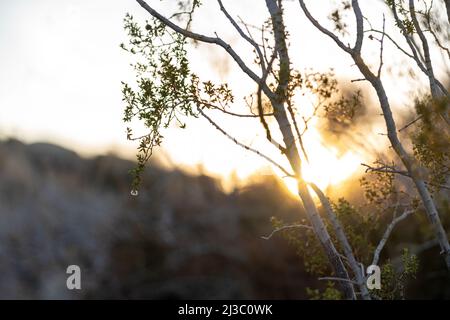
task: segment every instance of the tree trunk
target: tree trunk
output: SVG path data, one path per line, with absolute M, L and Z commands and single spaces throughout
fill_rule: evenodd
M 387 129 L 388 137 L 394 150 L 400 158 L 407 170 L 417 189 L 429 220 L 432 225 L 436 239 L 439 241 L 442 256 L 443 255 L 448 270 L 450 271 L 450 247 L 446 233 L 442 225 L 437 209 L 423 178 L 421 172 L 423 170 L 417 162 L 406 152 L 397 135 L 397 130 L 388 99 L 381 80 L 372 73 L 359 54 L 353 54 L 353 58 L 360 71 L 376 90 L 383 113 Z
M 356 299 L 356 297 L 352 283 L 344 280 L 350 280 L 348 273 L 330 237 L 313 201 L 309 191 L 307 185 L 303 180 L 298 183 L 299 194 L 304 208 L 316 234 L 325 252 L 327 257 L 331 264 L 337 277 L 344 281 L 339 281 L 339 285 L 346 299 Z
M 359 288 L 361 292 L 361 295 L 364 300 L 372 300 L 365 282 L 364 271 L 354 256 L 353 251 L 341 224 L 340 223 L 338 218 L 332 208 L 330 202 L 323 192 L 321 191 L 319 187 L 314 184 L 310 184 L 315 192 L 319 198 L 326 213 L 332 225 L 338 239 L 344 251 L 344 253 L 356 278 Z
M 274 96 L 270 98 L 274 111 L 274 115 L 282 134 L 286 152 L 286 156 L 298 180 L 299 194 L 308 217 L 312 225 L 314 231 L 324 249 L 330 263 L 334 271 L 338 277 L 344 279 L 339 284 L 343 292 L 346 299 L 355 299 L 356 297 L 346 269 L 329 235 L 312 199 L 306 184 L 301 176 L 301 161 L 291 124 L 288 119 L 285 107 L 286 101 L 288 84 L 290 80 L 290 61 L 286 41 L 286 36 L 281 5 L 277 0 L 266 0 L 266 6 L 271 16 L 273 32 L 275 40 L 275 49 L 278 55 L 279 61 L 278 84 Z

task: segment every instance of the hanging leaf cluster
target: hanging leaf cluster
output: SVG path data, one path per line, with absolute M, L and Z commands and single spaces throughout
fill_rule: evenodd
M 136 77 L 133 84 L 122 82 L 122 96 L 125 104 L 123 122 L 130 124 L 127 128 L 127 140 L 139 141 L 137 157 L 137 166 L 131 170 L 133 190 L 137 190 L 141 182 L 141 178 L 145 165 L 151 157 L 154 147 L 160 146 L 163 140 L 162 130 L 169 127 L 174 121 L 181 129 L 186 127 L 185 119 L 190 116 L 197 117 L 196 108 L 224 108 L 234 101 L 234 97 L 227 84 L 215 84 L 210 81 L 203 82 L 190 70 L 187 51 L 187 39 L 182 35 L 172 30 L 163 23 L 154 18 L 146 22 L 144 27 L 140 26 L 131 15 L 127 14 L 124 19 L 124 28 L 128 35 L 129 40 L 127 45 L 121 43 L 120 48 L 133 55 L 135 62 L 131 64 Z M 144 134 L 135 134 L 131 124 L 134 120 L 144 125 L 145 130 Z M 195 5 L 198 6 L 198 1 L 194 1 Z

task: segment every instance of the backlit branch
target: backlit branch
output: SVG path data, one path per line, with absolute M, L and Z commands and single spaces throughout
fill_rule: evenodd
M 433 97 L 436 98 L 442 95 L 441 94 L 437 86 L 430 55 L 430 51 L 427 39 L 423 32 L 421 27 L 417 19 L 415 9 L 414 0 L 409 0 L 409 9 L 411 18 L 415 29 L 419 37 L 421 42 L 425 60 L 424 60 L 427 71 L 427 74 L 429 78 L 431 91 Z
M 364 33 L 363 26 L 364 19 L 357 0 L 352 0 L 352 4 L 357 26 L 356 31 L 356 42 L 353 50 L 343 45 L 341 41 L 333 34 L 321 26 L 310 14 L 305 5 L 303 0 L 299 0 L 300 5 L 306 16 L 316 28 L 334 40 L 342 50 L 349 53 L 362 75 L 370 82 L 377 94 L 380 106 L 387 130 L 387 136 L 391 144 L 393 149 L 401 160 L 407 171 L 413 181 L 429 219 L 434 229 L 434 233 L 440 244 L 444 259 L 448 270 L 450 271 L 450 246 L 446 232 L 441 222 L 440 217 L 425 180 L 419 172 L 422 168 L 418 160 L 414 156 L 409 154 L 397 135 L 396 123 L 393 116 L 391 106 L 382 81 L 370 69 L 361 55 L 361 51 L 362 37 Z M 395 9 L 395 0 L 393 7 L 394 15 L 398 24 L 403 30 L 405 29 L 397 15 Z M 412 40 L 408 38 L 408 32 L 404 32 L 405 38 L 413 51 L 415 49 Z M 432 88 L 432 92 L 437 90 Z M 432 78 L 429 83 L 432 84 Z
M 236 62 L 244 73 L 248 75 L 251 79 L 258 83 L 260 82 L 260 78 L 248 67 L 238 54 L 233 50 L 231 46 L 222 39 L 218 37 L 213 37 L 207 36 L 186 30 L 180 27 L 165 17 L 148 5 L 145 1 L 141 0 L 136 0 L 144 9 L 154 17 L 173 30 L 178 33 L 186 37 L 200 42 L 214 44 L 219 46 L 223 48 Z M 267 96 L 272 96 L 273 94 L 267 85 L 263 85 L 262 89 Z
M 383 13 L 383 29 L 382 36 L 380 42 L 380 51 L 379 66 L 377 74 L 377 77 L 380 78 L 381 74 L 381 72 L 383 64 L 383 52 L 384 46 L 385 28 L 385 17 Z
M 398 15 L 397 7 L 394 0 L 390 8 L 393 14 L 394 19 L 409 47 L 412 53 L 412 57 L 409 53 L 407 56 L 413 59 L 416 63 L 421 71 L 429 78 L 430 84 L 430 88 L 434 97 L 435 95 L 439 95 L 439 91 L 437 91 L 436 86 L 439 88 L 440 92 L 448 96 L 448 92 L 445 87 L 439 80 L 435 78 L 431 62 L 428 43 L 424 34 L 416 18 L 415 11 L 411 11 L 412 7 L 414 10 L 414 1 L 410 2 L 410 15 L 414 25 L 414 27 L 418 33 L 420 40 L 421 38 L 422 45 L 424 52 L 424 56 L 422 54 L 413 38 Z M 399 48 L 401 48 L 394 41 L 393 43 Z M 404 54 L 404 50 L 401 50 Z
M 372 263 L 372 265 L 378 265 L 380 255 L 387 241 L 395 227 L 398 223 L 405 219 L 410 215 L 416 211 L 412 210 L 405 210 L 400 216 L 396 216 L 388 226 L 385 231 L 379 243 L 374 252 Z
M 262 236 L 261 238 L 265 240 L 268 240 L 278 232 L 288 229 L 299 228 L 309 229 L 311 230 L 313 229 L 311 226 L 302 224 L 295 224 L 291 225 L 287 225 L 279 227 L 273 230 L 270 234 L 266 236 Z
M 411 174 L 407 171 L 397 169 L 395 166 L 390 166 L 385 164 L 381 164 L 379 167 L 375 167 L 362 163 L 360 164 L 365 167 L 366 167 L 365 173 L 366 172 L 378 172 L 396 174 L 411 178 Z M 438 187 L 438 188 L 450 190 L 450 186 L 443 184 L 435 183 L 427 181 L 424 181 L 425 184 L 431 186 Z
M 294 175 L 287 170 L 282 166 L 272 159 L 259 151 L 240 142 L 232 136 L 229 134 L 217 124 L 199 108 L 198 111 L 201 115 L 213 125 L 216 129 L 239 146 L 258 155 L 278 168 L 289 177 L 295 177 L 295 175 Z
M 393 166 L 388 165 L 379 163 L 381 165 L 377 167 L 375 167 L 371 166 L 364 163 L 361 163 L 362 166 L 366 167 L 365 173 L 372 172 L 377 172 L 388 173 L 399 174 L 405 176 L 410 177 L 408 171 L 400 170 Z
M 257 103 L 258 115 L 261 123 L 266 133 L 266 139 L 272 144 L 279 150 L 283 153 L 286 153 L 286 148 L 279 143 L 273 138 L 269 127 L 266 121 L 264 116 L 264 112 L 262 104 L 262 83 L 265 83 L 269 73 L 272 69 L 272 65 L 276 57 L 276 55 L 274 51 L 266 69 L 263 74 L 261 81 L 258 85 L 257 96 Z
M 304 2 L 304 0 L 299 0 L 299 3 L 303 11 L 310 22 L 320 31 L 335 41 L 336 44 L 343 50 L 348 53 L 350 53 L 353 51 L 350 47 L 345 45 L 335 34 L 324 27 L 313 17 L 306 6 Z
M 361 53 L 361 50 L 364 36 L 364 32 L 363 17 L 359 4 L 358 0 L 352 0 L 352 7 L 355 15 L 356 21 L 356 39 L 355 44 L 353 50 L 354 53 L 359 54 Z
M 359 287 L 361 291 L 362 297 L 365 299 L 370 300 L 370 296 L 364 281 L 364 276 L 359 264 L 356 259 L 353 253 L 353 250 L 346 236 L 343 228 L 331 205 L 329 200 L 319 187 L 315 183 L 310 183 L 310 185 L 318 197 L 332 226 L 339 241 L 344 251 L 345 256 L 356 278 L 356 283 Z
M 358 283 L 355 281 L 350 279 L 335 277 L 321 277 L 317 279 L 321 281 L 331 281 L 346 282 L 357 285 Z
M 437 45 L 443 50 L 447 53 L 447 56 L 450 60 L 450 52 L 449 48 L 444 46 L 441 42 L 435 31 L 432 26 L 431 12 L 433 5 L 433 0 L 432 0 L 430 6 L 428 7 L 426 3 L 427 2 L 424 2 L 426 10 L 425 11 L 422 15 L 423 15 L 428 25 L 428 30 L 424 30 L 424 32 L 428 32 L 431 33 Z M 450 0 L 443 0 L 445 1 L 449 4 L 450 4 Z
M 201 101 L 197 103 L 199 103 L 211 109 L 217 110 L 225 114 L 232 116 L 244 118 L 258 118 L 261 116 L 259 115 L 251 114 L 247 114 L 237 113 L 229 111 L 224 108 L 204 101 Z M 263 112 L 262 117 L 272 117 L 274 116 L 273 112 L 269 112 L 271 113 L 264 113 Z
M 246 40 L 247 42 L 253 46 L 257 54 L 260 61 L 262 72 L 263 73 L 264 73 L 266 68 L 264 58 L 260 47 L 259 46 L 252 38 L 245 34 L 245 33 L 242 29 L 232 17 L 225 8 L 221 0 L 217 0 L 219 4 L 220 8 L 224 14 L 233 26 L 238 32 L 242 38 Z

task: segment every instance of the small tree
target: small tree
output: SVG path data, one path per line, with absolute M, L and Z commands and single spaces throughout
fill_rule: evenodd
M 284 21 L 283 0 L 265 0 L 268 17 L 260 29 L 261 41 L 256 41 L 245 22 L 238 23 L 226 9 L 221 0 L 217 0 L 218 7 L 241 38 L 253 48 L 254 61 L 246 61 L 234 50 L 232 46 L 217 35 L 207 36 L 190 30 L 194 12 L 200 5 L 199 0 L 179 1 L 180 10 L 172 15 L 172 19 L 166 18 L 143 0 L 136 1 L 152 16 L 143 29 L 129 14 L 125 18 L 125 27 L 129 36 L 129 44 L 121 47 L 140 58 L 133 66 L 137 76 L 136 87 L 123 82 L 123 96 L 126 104 L 124 121 L 129 122 L 135 119 L 141 120 L 149 131 L 146 135 L 135 137 L 132 128 L 127 129 L 127 139 L 139 141 L 138 165 L 133 171 L 133 193 L 139 186 L 142 172 L 155 147 L 162 143 L 161 128 L 167 127 L 174 121 L 184 128 L 183 116 L 202 117 L 213 127 L 241 147 L 262 157 L 283 172 L 288 178 L 295 179 L 298 186 L 298 194 L 309 222 L 292 226 L 276 225 L 274 232 L 288 229 L 293 232 L 299 228 L 314 236 L 324 253 L 323 257 L 334 274 L 323 279 L 337 282 L 345 299 L 356 299 L 359 294 L 364 300 L 373 298 L 366 287 L 366 281 L 360 255 L 355 255 L 355 248 L 366 251 L 367 261 L 372 260 L 377 263 L 382 249 L 396 224 L 415 211 L 411 208 L 403 207 L 403 213 L 398 215 L 396 209 L 394 217 L 377 245 L 360 248 L 357 241 L 365 231 L 358 231 L 358 237 L 348 237 L 350 223 L 343 224 L 341 220 L 355 213 L 342 203 L 338 205 L 332 204 L 323 192 L 316 185 L 306 182 L 302 174 L 302 167 L 308 156 L 303 144 L 304 133 L 299 126 L 302 120 L 306 131 L 308 119 L 299 118 L 297 110 L 302 107 L 295 104 L 294 97 L 297 91 L 308 91 L 317 96 L 316 111 L 320 106 L 327 112 L 339 112 L 339 118 L 353 115 L 348 110 L 358 105 L 358 93 L 351 101 L 342 97 L 331 74 L 307 73 L 296 70 L 291 63 L 286 26 Z M 190 69 L 186 51 L 189 42 L 195 43 L 199 42 L 220 47 L 234 60 L 244 75 L 253 81 L 255 89 L 251 96 L 255 102 L 247 105 L 248 112 L 237 113 L 230 111 L 230 105 L 236 102 L 233 92 L 226 83 L 218 84 L 201 79 Z M 424 206 L 429 208 L 441 242 L 445 243 L 437 214 L 424 180 L 417 176 L 413 157 L 406 152 L 397 137 L 395 125 L 380 78 L 381 67 L 378 75 L 374 75 L 364 63 L 360 55 L 362 43 L 362 17 L 356 0 L 352 4 L 358 19 L 358 38 L 354 49 L 343 45 L 335 35 L 324 29 L 311 16 L 301 0 L 301 5 L 308 17 L 318 28 L 331 37 L 347 52 L 351 54 L 358 66 L 380 93 L 380 100 L 388 126 L 391 142 L 409 170 L 408 174 L 413 178 L 424 201 Z M 239 141 L 230 133 L 224 130 L 210 115 L 213 110 L 228 116 L 258 119 L 265 133 L 265 138 L 289 163 L 288 169 L 267 155 Z M 313 201 L 311 192 L 317 194 L 325 214 L 323 218 L 319 213 L 320 206 Z M 274 130 L 282 137 L 282 142 L 275 139 Z M 373 259 L 369 259 L 369 252 L 373 249 Z

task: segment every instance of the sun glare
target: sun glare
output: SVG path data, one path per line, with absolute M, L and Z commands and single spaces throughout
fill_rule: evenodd
M 236 183 L 251 181 L 257 175 L 271 175 L 275 171 L 283 180 L 288 190 L 294 195 L 298 195 L 297 183 L 295 179 L 287 177 L 275 167 L 270 167 L 267 162 L 251 153 L 243 151 L 241 147 L 235 145 L 219 133 L 211 131 L 216 134 L 205 135 L 201 133 L 212 129 L 207 127 L 207 123 L 199 123 L 189 128 L 186 135 L 179 135 L 179 131 L 170 131 L 165 133 L 166 139 L 166 146 L 171 152 L 171 157 L 175 164 L 188 170 L 190 169 L 219 178 L 225 190 L 230 191 L 236 187 Z M 339 184 L 355 174 L 363 160 L 362 155 L 353 151 L 340 152 L 337 148 L 326 144 L 319 127 L 319 119 L 313 116 L 308 123 L 308 127 L 303 136 L 303 142 L 309 159 L 309 163 L 302 156 L 302 176 L 308 182 L 313 182 L 323 190 L 331 186 Z M 296 102 L 301 113 L 299 119 L 310 117 L 313 112 L 311 97 L 302 96 Z M 242 128 L 242 122 L 234 121 L 223 126 L 231 132 L 239 132 Z M 258 130 L 259 123 L 247 124 L 246 132 L 254 132 Z M 279 161 L 281 155 L 276 156 L 268 151 L 256 146 L 255 148 Z M 243 138 L 237 139 L 253 147 L 252 141 Z M 224 139 L 222 144 L 215 143 L 218 137 Z M 203 144 L 192 144 L 191 141 L 202 140 Z M 286 161 L 279 162 L 287 168 L 290 167 Z M 299 121 L 300 131 L 304 129 Z M 203 148 L 206 144 L 209 148 Z
M 302 171 L 303 176 L 306 181 L 315 183 L 321 188 L 325 188 L 330 185 L 334 185 L 342 182 L 356 172 L 359 166 L 362 161 L 360 157 L 352 151 L 348 151 L 343 154 L 339 154 L 338 150 L 332 147 L 328 147 L 323 144 L 321 136 L 315 126 L 312 126 L 305 135 L 304 143 L 308 154 L 309 162 L 303 162 Z
M 303 162 L 302 167 L 302 174 L 304 179 L 308 182 L 313 182 L 323 190 L 330 186 L 336 185 L 343 182 L 354 174 L 355 174 L 361 162 L 361 158 L 356 154 L 352 152 L 347 152 L 343 155 L 339 155 L 337 150 L 333 148 L 328 148 L 322 144 L 320 140 L 311 141 L 312 147 L 307 148 L 309 160 L 309 162 Z M 293 179 L 285 179 L 285 183 L 290 192 L 297 195 L 298 193 L 297 182 Z
M 312 182 L 319 186 L 322 190 L 332 185 L 336 185 L 346 180 L 356 172 L 362 160 L 361 156 L 351 150 L 341 154 L 336 148 L 325 145 L 321 134 L 318 129 L 318 119 L 313 116 L 308 124 L 308 128 L 303 136 L 303 142 L 310 162 L 304 160 L 302 164 L 302 174 L 304 179 L 308 182 Z M 306 118 L 312 115 L 313 109 L 311 101 L 311 97 L 306 97 L 302 95 L 298 95 L 296 101 L 302 108 L 302 116 Z M 295 180 L 285 182 L 288 188 L 292 193 L 297 194 L 298 190 Z

